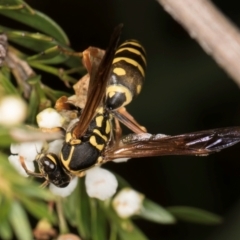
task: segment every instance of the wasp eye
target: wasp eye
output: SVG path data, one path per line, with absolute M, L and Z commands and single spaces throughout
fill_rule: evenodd
M 45 158 L 43 162 L 42 160 L 43 169 L 44 167 L 45 172 L 49 172 L 47 173 L 54 171 L 55 171 L 56 167 L 57 167 L 56 164 L 49 159 L 47 158 Z

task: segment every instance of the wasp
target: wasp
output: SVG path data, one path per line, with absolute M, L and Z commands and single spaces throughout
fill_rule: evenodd
M 22 165 L 27 173 L 32 176 L 41 177 L 46 179 L 46 184 L 51 183 L 59 187 L 66 187 L 74 176 L 84 177 L 84 171 L 90 168 L 118 158 L 136 158 L 152 156 L 171 155 L 193 155 L 204 156 L 231 146 L 240 141 L 240 128 L 236 127 L 222 128 L 190 133 L 174 136 L 169 136 L 161 134 L 150 135 L 126 110 L 125 106 L 131 102 L 133 98 L 139 94 L 141 90 L 145 75 L 146 63 L 146 57 L 145 50 L 137 40 L 129 40 L 118 46 L 122 25 L 119 25 L 113 32 L 109 45 L 105 53 L 96 49 L 91 47 L 83 55 L 84 63 L 89 73 L 89 85 L 85 91 L 87 96 L 86 101 L 82 105 L 79 119 L 69 126 L 65 133 L 65 139 L 59 156 L 51 153 L 42 153 L 37 156 L 36 160 L 39 166 L 40 173 L 30 172 L 22 161 Z M 123 138 L 119 121 L 128 127 L 133 133 Z M 69 108 L 68 103 L 63 101 L 62 108 Z

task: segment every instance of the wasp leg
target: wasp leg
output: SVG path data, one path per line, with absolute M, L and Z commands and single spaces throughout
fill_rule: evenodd
M 113 115 L 121 122 L 131 130 L 135 133 L 146 133 L 147 131 L 145 127 L 140 125 L 126 109 L 125 107 L 121 107 L 121 108 L 115 111 L 113 111 Z
M 89 74 L 90 72 L 91 74 L 92 66 L 94 61 L 97 61 L 98 63 L 99 64 L 105 53 L 105 51 L 99 48 L 94 47 L 90 47 L 83 51 L 82 56 L 83 59 L 82 60 L 83 64 L 86 68 Z
M 40 173 L 38 173 L 28 170 L 26 165 L 24 161 L 24 159 L 21 155 L 19 158 L 19 160 L 22 166 L 26 173 L 30 176 L 32 176 L 40 178 L 44 178 L 45 176 L 44 174 Z
M 115 127 L 114 132 L 115 130 L 115 138 L 114 139 L 116 144 L 118 145 L 122 136 L 122 130 L 119 122 L 117 118 L 114 118 L 115 122 Z

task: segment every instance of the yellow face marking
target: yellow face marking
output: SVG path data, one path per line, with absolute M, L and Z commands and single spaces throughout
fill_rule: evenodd
M 56 160 L 51 154 L 47 154 L 46 157 L 50 159 L 52 162 L 56 164 Z
M 101 134 L 101 133 L 98 129 L 94 129 L 93 133 L 94 132 L 95 133 L 103 139 L 105 140 L 106 143 L 107 141 L 107 137 Z
M 126 42 L 120 45 L 120 47 L 127 45 L 133 45 L 141 48 L 144 52 L 146 55 L 146 52 L 143 46 L 139 43 L 131 41 L 127 42 Z
M 140 56 L 144 62 L 146 66 L 147 64 L 145 57 L 142 55 L 142 53 L 136 49 L 129 47 L 125 47 L 127 48 L 121 48 L 114 53 L 116 54 L 122 51 L 126 50 L 130 52 L 135 53 L 135 54 Z
M 129 89 L 122 85 L 109 85 L 107 88 L 106 92 L 107 96 L 111 97 L 110 98 L 114 96 L 116 92 L 125 93 L 126 99 L 126 100 L 122 106 L 124 106 L 131 102 L 132 100 L 132 94 Z
M 145 76 L 145 74 L 143 69 L 141 65 L 136 61 L 132 59 L 124 57 L 116 57 L 118 58 L 114 58 L 113 63 L 113 64 L 118 62 L 122 60 L 138 68 L 138 69 L 141 73 L 144 78 Z
M 96 117 L 96 123 L 97 127 L 101 127 L 102 125 L 103 120 L 103 116 L 100 116 Z
M 117 67 L 113 69 L 113 73 L 114 73 L 119 76 L 121 76 L 126 75 L 126 71 L 122 68 Z
M 106 126 L 105 133 L 108 134 L 109 134 L 111 129 L 110 126 L 110 122 L 108 121 L 106 121 Z
M 141 90 L 142 86 L 140 85 L 141 84 L 137 85 L 137 94 L 139 94 Z
M 91 136 L 89 142 L 100 151 L 102 151 L 104 147 L 104 144 L 98 144 L 96 140 L 96 137 L 95 136 Z

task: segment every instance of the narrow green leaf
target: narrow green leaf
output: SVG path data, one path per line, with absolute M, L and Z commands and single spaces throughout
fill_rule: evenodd
M 13 10 L 17 9 L 21 9 L 25 6 L 24 5 L 22 1 L 15 0 L 11 0 L 3 1 L 4 0 L 0 1 L 0 9 L 7 10 L 5 9 Z
M 9 41 L 13 42 L 28 49 L 38 52 L 42 52 L 47 49 L 58 45 L 61 43 L 59 43 L 50 37 L 43 34 L 37 33 L 26 32 L 22 31 L 14 30 L 7 28 L 3 26 L 0 26 L 0 31 L 5 33 L 7 36 Z
M 76 207 L 77 211 L 76 212 L 77 228 L 79 233 L 83 238 L 83 239 L 87 239 L 91 238 L 91 232 L 90 215 L 90 211 L 89 198 L 87 195 L 83 179 L 79 179 L 79 184 L 76 190 Z
M 95 228 L 97 232 L 98 238 L 100 240 L 104 240 L 108 239 L 107 230 L 108 232 L 107 219 L 105 213 L 101 207 L 100 206 L 102 202 L 103 201 L 98 200 L 97 203 L 97 209 L 96 224 Z
M 223 219 L 219 216 L 215 214 L 201 209 L 190 207 L 178 206 L 174 206 L 176 207 L 169 207 L 166 209 L 178 219 L 181 220 L 188 222 L 203 224 L 209 225 L 218 224 L 222 223 Z
M 100 240 L 98 233 L 98 229 L 97 224 L 98 224 L 97 219 L 97 200 L 92 198 L 88 199 L 90 200 L 90 204 L 91 218 L 91 232 L 92 232 L 91 236 L 93 240 Z
M 9 78 L 6 77 L 8 76 L 5 76 L 3 71 L 1 69 L 0 74 L 0 84 L 1 86 L 4 90 L 6 94 L 10 94 L 19 95 L 19 94 Z
M 6 217 L 4 220 L 0 222 L 0 239 L 9 240 L 13 239 L 13 233 L 9 223 Z
M 13 140 L 9 135 L 9 129 L 5 127 L 0 125 L 0 140 L 1 138 L 0 145 L 2 147 L 9 147 L 10 145 L 13 141 Z
M 69 45 L 69 40 L 66 34 L 65 33 L 57 23 L 50 18 L 44 14 L 38 11 L 33 11 L 32 13 L 26 12 L 26 10 L 25 9 L 17 10 L 5 10 L 7 9 L 1 10 L 0 8 L 0 14 L 4 15 L 17 21 L 23 23 L 51 36 L 61 43 L 64 44 Z
M 60 80 L 65 81 L 72 83 L 76 83 L 77 81 L 78 80 L 64 73 L 64 71 L 61 72 L 60 69 L 46 65 L 42 64 L 38 62 L 36 62 L 28 61 L 29 65 L 40 70 L 50 73 L 57 76 Z
M 52 223 L 56 223 L 56 219 L 57 220 L 55 215 L 49 212 L 49 210 L 47 204 L 42 202 L 30 199 L 28 196 L 24 196 L 20 195 L 19 198 L 20 199 L 22 203 L 28 211 L 30 213 L 38 219 L 40 219 L 44 218 L 48 220 L 48 221 Z
M 32 124 L 35 124 L 36 122 L 36 115 L 38 111 L 40 102 L 39 98 L 37 97 L 36 90 L 34 89 L 32 89 L 30 97 L 30 99 L 28 107 L 28 111 L 29 115 L 27 121 L 28 122 Z
M 43 52 L 42 53 L 31 56 L 26 59 L 28 61 L 36 61 L 47 64 L 59 64 L 65 62 L 68 57 L 68 56 L 63 54 L 59 49 L 58 46 L 55 46 L 47 49 Z
M 123 219 L 119 218 L 112 208 L 108 207 L 106 208 L 105 209 L 105 213 L 112 228 L 116 229 L 121 240 L 130 240 L 128 239 L 135 240 L 145 240 L 149 239 L 142 233 L 142 231 L 137 228 L 130 219 Z
M 0 210 L 1 208 L 0 213 L 0 226 L 2 221 L 3 223 L 4 219 L 6 219 L 9 214 L 11 207 L 11 202 L 9 198 L 8 200 L 5 196 L 1 196 L 0 194 Z
M 43 90 L 47 97 L 53 101 L 54 102 L 58 101 L 56 100 L 63 96 L 70 96 L 70 93 L 56 90 L 52 89 L 45 85 L 42 85 Z
M 131 186 L 126 180 L 119 175 L 114 172 L 114 174 L 116 177 L 118 182 L 119 188 L 123 188 L 128 187 L 130 188 Z
M 71 226 L 76 227 L 77 225 L 76 214 L 77 216 L 76 206 L 76 202 L 78 198 L 78 196 L 76 194 L 76 188 L 73 193 L 68 196 L 68 197 L 64 199 L 63 206 L 63 208 L 64 214 L 66 218 Z
M 16 201 L 15 200 L 12 204 L 12 206 L 9 218 L 12 226 L 16 235 L 19 240 L 32 240 L 33 238 L 31 228 L 26 213 L 20 204 Z
M 159 205 L 147 199 L 144 199 L 143 205 L 141 210 L 139 214 L 137 214 L 141 217 L 154 222 L 162 224 L 173 224 L 177 221 L 176 220 L 172 214 L 165 209 Z

